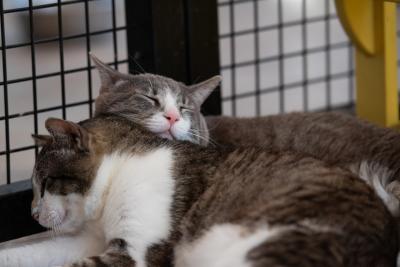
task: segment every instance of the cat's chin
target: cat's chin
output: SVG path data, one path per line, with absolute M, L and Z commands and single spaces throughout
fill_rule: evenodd
M 162 138 L 168 139 L 171 140 L 175 140 L 176 138 L 169 132 L 171 131 L 168 131 L 164 132 L 157 134 Z
M 55 227 L 47 228 L 50 230 L 54 231 L 55 233 L 63 235 L 64 234 L 74 234 L 80 232 L 80 230 L 83 228 L 72 223 L 66 222 L 62 222 L 61 224 Z
M 79 232 L 82 227 L 83 222 L 76 221 L 66 216 L 65 216 L 62 221 L 58 222 L 60 223 L 49 225 L 41 224 L 41 225 L 49 230 L 56 232 L 58 234 L 73 234 L 77 232 Z

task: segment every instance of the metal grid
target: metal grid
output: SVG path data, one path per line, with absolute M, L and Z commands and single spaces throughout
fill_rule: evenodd
M 88 52 L 91 51 L 116 68 L 127 70 L 126 27 L 124 5 L 124 0 L 103 0 L 99 1 L 81 0 L 30 0 L 24 1 L 0 0 L 0 15 L 1 47 L 0 64 L 2 68 L 0 79 L 0 184 L 9 183 L 29 178 L 37 149 L 30 138 L 30 133 L 45 133 L 44 120 L 51 116 L 74 120 L 83 119 L 93 115 L 93 98 L 98 94 L 99 82 L 91 64 Z M 13 36 L 16 32 L 20 35 Z
M 242 116 L 259 116 L 294 111 L 325 110 L 352 106 L 354 101 L 352 47 L 343 30 L 336 15 L 334 0 L 219 0 L 218 6 L 219 12 L 220 51 L 221 73 L 223 77 L 222 93 L 223 113 L 227 115 Z
M 30 133 L 45 133 L 44 120 L 51 116 L 77 121 L 91 116 L 93 111 L 93 99 L 98 93 L 98 77 L 90 63 L 87 51 L 92 51 L 107 62 L 124 72 L 128 70 L 125 11 L 125 2 L 129 4 L 138 19 L 147 7 L 147 1 L 101 0 L 0 0 L 0 25 L 1 36 L 0 53 L 0 136 L 0 185 L 29 178 L 33 165 L 36 149 L 30 137 Z M 218 0 L 219 35 L 221 72 L 223 76 L 222 95 L 223 114 L 238 116 L 258 116 L 298 110 L 326 110 L 353 105 L 354 99 L 352 47 L 341 27 L 335 12 L 334 0 Z M 134 35 L 130 34 L 131 44 L 140 45 L 132 50 L 132 57 L 137 54 L 155 56 L 155 68 L 138 58 L 142 65 L 147 66 L 146 70 L 170 75 L 171 53 L 163 48 L 180 50 L 181 46 L 175 45 L 188 37 L 176 36 L 178 42 L 167 42 L 169 37 L 164 28 L 180 28 L 171 24 L 171 17 L 168 11 L 173 13 L 181 7 L 177 0 L 172 9 L 161 7 L 164 2 L 159 2 L 148 12 L 160 20 L 153 20 L 153 27 L 132 21 Z M 199 54 L 201 59 L 210 56 L 193 48 L 193 52 L 185 51 L 191 56 L 184 59 L 176 56 L 175 66 L 185 66 L 181 61 L 193 60 L 187 64 L 199 67 L 193 58 Z M 149 53 L 141 50 L 139 39 L 146 39 L 149 43 L 144 42 L 146 48 L 154 46 Z M 26 32 L 22 37 L 10 38 L 10 31 Z M 54 24 L 52 34 L 41 34 L 42 29 Z M 22 16 L 24 27 L 15 23 L 15 16 Z M 176 21 L 189 23 L 195 12 L 183 20 L 179 17 Z M 94 12 L 102 5 L 106 7 L 106 14 Z M 205 27 L 214 27 L 201 20 L 201 24 L 191 23 Z M 71 21 L 78 25 L 79 30 L 72 30 Z M 52 13 L 53 23 L 45 22 Z M 186 33 L 192 38 L 200 34 L 197 27 L 197 35 Z M 146 36 L 150 31 L 159 37 Z M 142 17 L 143 21 L 148 22 L 148 17 Z M 196 39 L 191 45 L 198 44 Z M 159 61 L 159 57 L 168 59 Z M 149 45 L 157 41 L 157 45 Z M 186 66 L 182 71 L 188 71 Z

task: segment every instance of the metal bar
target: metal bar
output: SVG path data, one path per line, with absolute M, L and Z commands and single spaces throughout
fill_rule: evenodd
M 26 7 L 10 9 L 3 10 L 3 14 L 20 12 L 32 10 L 44 9 L 46 8 L 57 7 L 58 5 L 58 3 L 48 3 L 50 4 L 35 5 L 31 7 Z M 63 2 L 62 1 L 62 5 L 69 5 L 79 3 L 81 3 L 85 1 L 97 1 L 95 0 L 69 0 L 71 1 Z
M 231 102 L 231 111 L 233 116 L 237 115 L 236 114 L 236 98 L 235 100 L 236 92 L 236 75 L 235 54 L 235 31 L 234 22 L 235 24 L 234 17 L 234 4 L 235 4 L 233 0 L 231 0 L 227 3 L 229 3 L 230 19 L 230 28 L 231 26 L 230 32 L 230 36 L 231 56 L 231 98 L 232 96 Z
M 88 75 L 88 94 L 89 100 L 93 99 L 92 94 L 92 88 L 91 67 L 91 62 L 90 55 L 89 53 L 91 49 L 90 30 L 90 29 L 89 8 L 88 3 L 89 0 L 85 0 L 85 23 L 86 39 L 86 43 L 87 61 L 88 65 L 87 69 Z M 93 106 L 91 101 L 89 103 L 89 117 L 92 117 L 93 113 Z
M 325 23 L 325 31 L 326 51 L 325 57 L 326 77 L 326 106 L 328 111 L 332 110 L 331 109 L 331 79 L 330 58 L 330 50 L 331 52 L 330 43 L 330 20 L 329 15 L 330 11 L 329 2 L 331 0 L 326 0 L 325 3 L 325 16 L 326 14 Z
M 84 37 L 86 37 L 86 33 L 82 33 L 84 34 L 79 34 L 73 35 L 63 36 L 63 38 L 57 37 L 41 39 L 41 40 L 34 41 L 34 44 L 41 44 L 54 42 L 62 40 L 63 41 L 67 40 L 76 39 Z M 114 29 L 108 29 L 96 31 L 91 32 L 90 34 L 91 36 L 104 34 L 116 31 L 119 31 L 126 30 L 126 26 L 122 26 L 124 27 L 118 27 Z M 30 46 L 30 42 L 27 43 L 15 44 L 5 46 L 6 49 L 18 48 L 21 47 Z M 1 50 L 3 48 L 1 47 L 0 47 Z
M 308 111 L 308 83 L 307 79 L 308 73 L 307 67 L 308 69 L 307 50 L 307 15 L 306 0 L 302 0 L 302 20 L 301 24 L 302 38 L 302 48 L 303 74 L 303 110 Z
M 256 0 L 234 0 L 236 4 L 237 3 L 239 4 L 241 3 L 252 2 Z M 229 1 L 225 1 L 227 2 L 218 3 L 218 6 L 224 6 L 229 5 Z
M 18 118 L 33 115 L 34 113 L 34 111 L 27 111 L 27 112 L 8 115 L 8 119 Z M 94 100 L 84 100 L 86 101 L 81 101 L 68 104 L 65 104 L 64 107 L 66 108 L 83 105 L 85 104 L 89 104 L 89 102 L 94 102 Z M 58 106 L 55 106 L 41 109 L 37 109 L 37 113 L 42 113 L 50 111 L 58 110 L 63 108 L 62 104 Z M 0 122 L 2 120 L 4 120 L 7 118 L 5 116 L 1 116 L 0 118 Z
M 350 42 L 348 46 L 349 52 L 349 62 L 348 60 L 349 68 L 349 86 L 349 100 L 352 104 L 355 100 L 354 93 L 354 88 L 353 75 L 354 71 L 353 60 L 354 55 L 353 50 L 351 43 Z
M 117 36 L 117 32 L 114 30 L 117 28 L 116 25 L 116 15 L 115 4 L 115 0 L 111 0 L 111 4 L 112 20 L 112 28 L 114 29 L 112 32 L 113 41 L 114 59 L 114 67 L 117 71 L 118 69 L 118 51 Z
M 264 63 L 279 60 L 281 56 L 277 55 L 276 56 L 272 56 L 259 59 L 259 63 Z M 316 53 L 319 52 L 326 51 L 327 47 L 328 46 L 321 46 L 323 47 L 319 47 L 308 49 L 305 51 L 308 54 Z M 333 50 L 344 48 L 348 46 L 350 42 L 342 42 L 344 43 L 339 43 L 331 45 L 329 48 Z M 295 51 L 297 52 L 292 52 L 284 54 L 284 58 L 290 58 L 300 56 L 304 53 L 304 51 Z M 248 66 L 254 64 L 255 60 L 248 60 L 250 61 L 245 61 L 238 63 L 237 62 L 234 66 L 238 67 Z M 221 65 L 221 70 L 229 69 L 233 67 L 233 66 L 234 65 L 223 65 L 222 67 Z
M 31 55 L 31 59 L 32 77 L 36 77 L 36 59 L 35 55 L 34 34 L 33 15 L 32 4 L 32 0 L 29 0 L 29 19 L 30 37 Z M 34 115 L 33 113 L 34 119 L 34 133 L 37 134 L 38 132 L 38 126 L 37 105 L 37 86 L 36 79 L 32 79 L 33 107 Z M 35 147 L 35 157 L 37 156 L 38 152 L 38 147 Z
M 245 92 L 247 93 L 237 94 L 233 97 L 234 96 L 227 96 L 222 98 L 222 101 L 229 101 L 233 99 L 237 99 L 249 97 L 254 95 L 254 92 Z M 260 89 L 260 95 L 270 92 L 274 92 L 278 91 L 278 93 L 281 89 L 280 85 L 276 86 L 265 88 Z M 322 82 L 325 81 L 326 77 L 324 76 L 320 76 L 322 77 L 314 78 L 307 81 L 309 85 Z M 290 83 L 285 85 L 285 89 L 289 89 L 298 87 L 302 87 L 303 81 L 299 81 L 299 82 Z M 332 80 L 339 79 L 343 78 L 348 76 L 348 72 L 340 72 L 342 73 L 332 74 L 332 77 L 331 75 Z
M 2 151 L 1 150 L 0 155 L 3 155 L 7 153 L 11 154 L 13 153 L 29 150 L 35 149 L 36 147 L 37 146 L 31 145 L 29 146 L 22 147 L 11 149 L 8 151 Z
M 280 113 L 284 113 L 284 105 L 285 101 L 284 96 L 284 65 L 283 44 L 283 17 L 282 2 L 278 0 L 278 53 L 278 57 L 279 79 L 279 103 L 280 103 L 279 107 Z
M 254 40 L 255 62 L 255 106 L 256 116 L 260 116 L 261 114 L 261 105 L 260 86 L 260 71 L 259 50 L 259 24 L 258 11 L 259 7 L 258 4 L 259 0 L 255 0 L 253 4 L 254 24 Z
M 8 94 L 7 71 L 7 61 L 6 50 L 2 48 L 3 81 L 4 103 L 5 125 L 5 142 L 6 154 L 5 152 L 6 158 L 6 174 L 7 184 L 10 184 L 11 180 L 10 154 L 9 152 L 10 148 L 10 136 L 9 132 L 8 103 Z M 1 29 L 0 27 L 1 35 L 1 39 L 2 47 L 5 47 L 6 40 L 5 39 L 5 32 L 4 17 L 3 0 L 0 0 L 0 17 Z
M 67 70 L 64 71 L 64 74 L 76 73 L 77 72 L 88 70 L 88 68 L 92 69 L 96 68 L 93 66 L 89 66 L 91 67 L 84 67 Z M 33 77 L 23 77 L 25 78 L 20 78 L 12 80 L 7 81 L 7 84 L 12 84 L 20 82 L 30 81 L 31 80 L 35 78 Z M 50 73 L 39 75 L 36 76 L 36 79 L 48 78 L 49 77 L 58 76 L 62 73 L 60 72 L 52 72 L 54 73 Z M 126 63 L 129 61 L 127 60 L 122 60 L 118 61 L 118 64 Z M 5 84 L 5 82 L 0 82 L 0 86 Z M 109 65 L 115 64 L 113 63 L 106 63 Z
M 259 31 L 262 32 L 271 30 L 278 29 L 280 25 L 278 24 L 274 24 L 266 26 L 260 27 L 259 26 Z M 235 36 L 245 35 L 248 34 L 253 33 L 254 29 L 245 29 L 247 30 L 243 30 L 237 31 L 235 32 Z M 326 18 L 326 16 L 318 16 L 320 17 L 316 17 L 308 19 L 307 22 L 310 23 L 324 21 Z M 296 26 L 302 23 L 302 20 L 295 20 L 293 21 L 285 22 L 285 26 L 288 27 L 292 26 Z M 224 38 L 228 38 L 230 37 L 230 33 L 227 33 L 219 35 L 219 38 L 223 39 Z M 330 19 L 334 18 L 338 17 L 333 15 L 328 15 Z M 252 0 L 255 1 L 261 1 L 259 0 Z
M 66 102 L 65 81 L 64 68 L 64 55 L 63 42 L 64 44 L 63 36 L 63 32 L 62 13 L 62 9 L 61 0 L 57 0 L 59 5 L 58 6 L 58 23 L 59 39 L 60 69 L 61 90 L 62 111 L 62 118 L 66 120 L 66 110 L 65 106 Z

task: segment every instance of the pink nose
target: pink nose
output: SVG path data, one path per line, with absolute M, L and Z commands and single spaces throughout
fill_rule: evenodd
M 180 117 L 179 113 L 178 112 L 174 110 L 171 110 L 167 112 L 164 115 L 164 117 L 169 121 L 170 125 L 172 125 L 176 122 L 179 121 Z

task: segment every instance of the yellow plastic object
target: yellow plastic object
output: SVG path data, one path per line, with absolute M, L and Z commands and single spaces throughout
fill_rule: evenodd
M 386 0 L 336 0 L 337 13 L 347 33 L 355 46 L 356 54 L 355 52 L 356 64 L 355 69 L 357 98 L 356 109 L 358 116 L 383 126 L 397 126 L 399 123 L 399 113 L 397 85 L 397 52 L 396 23 L 396 2 L 400 4 L 400 0 L 384 1 Z

